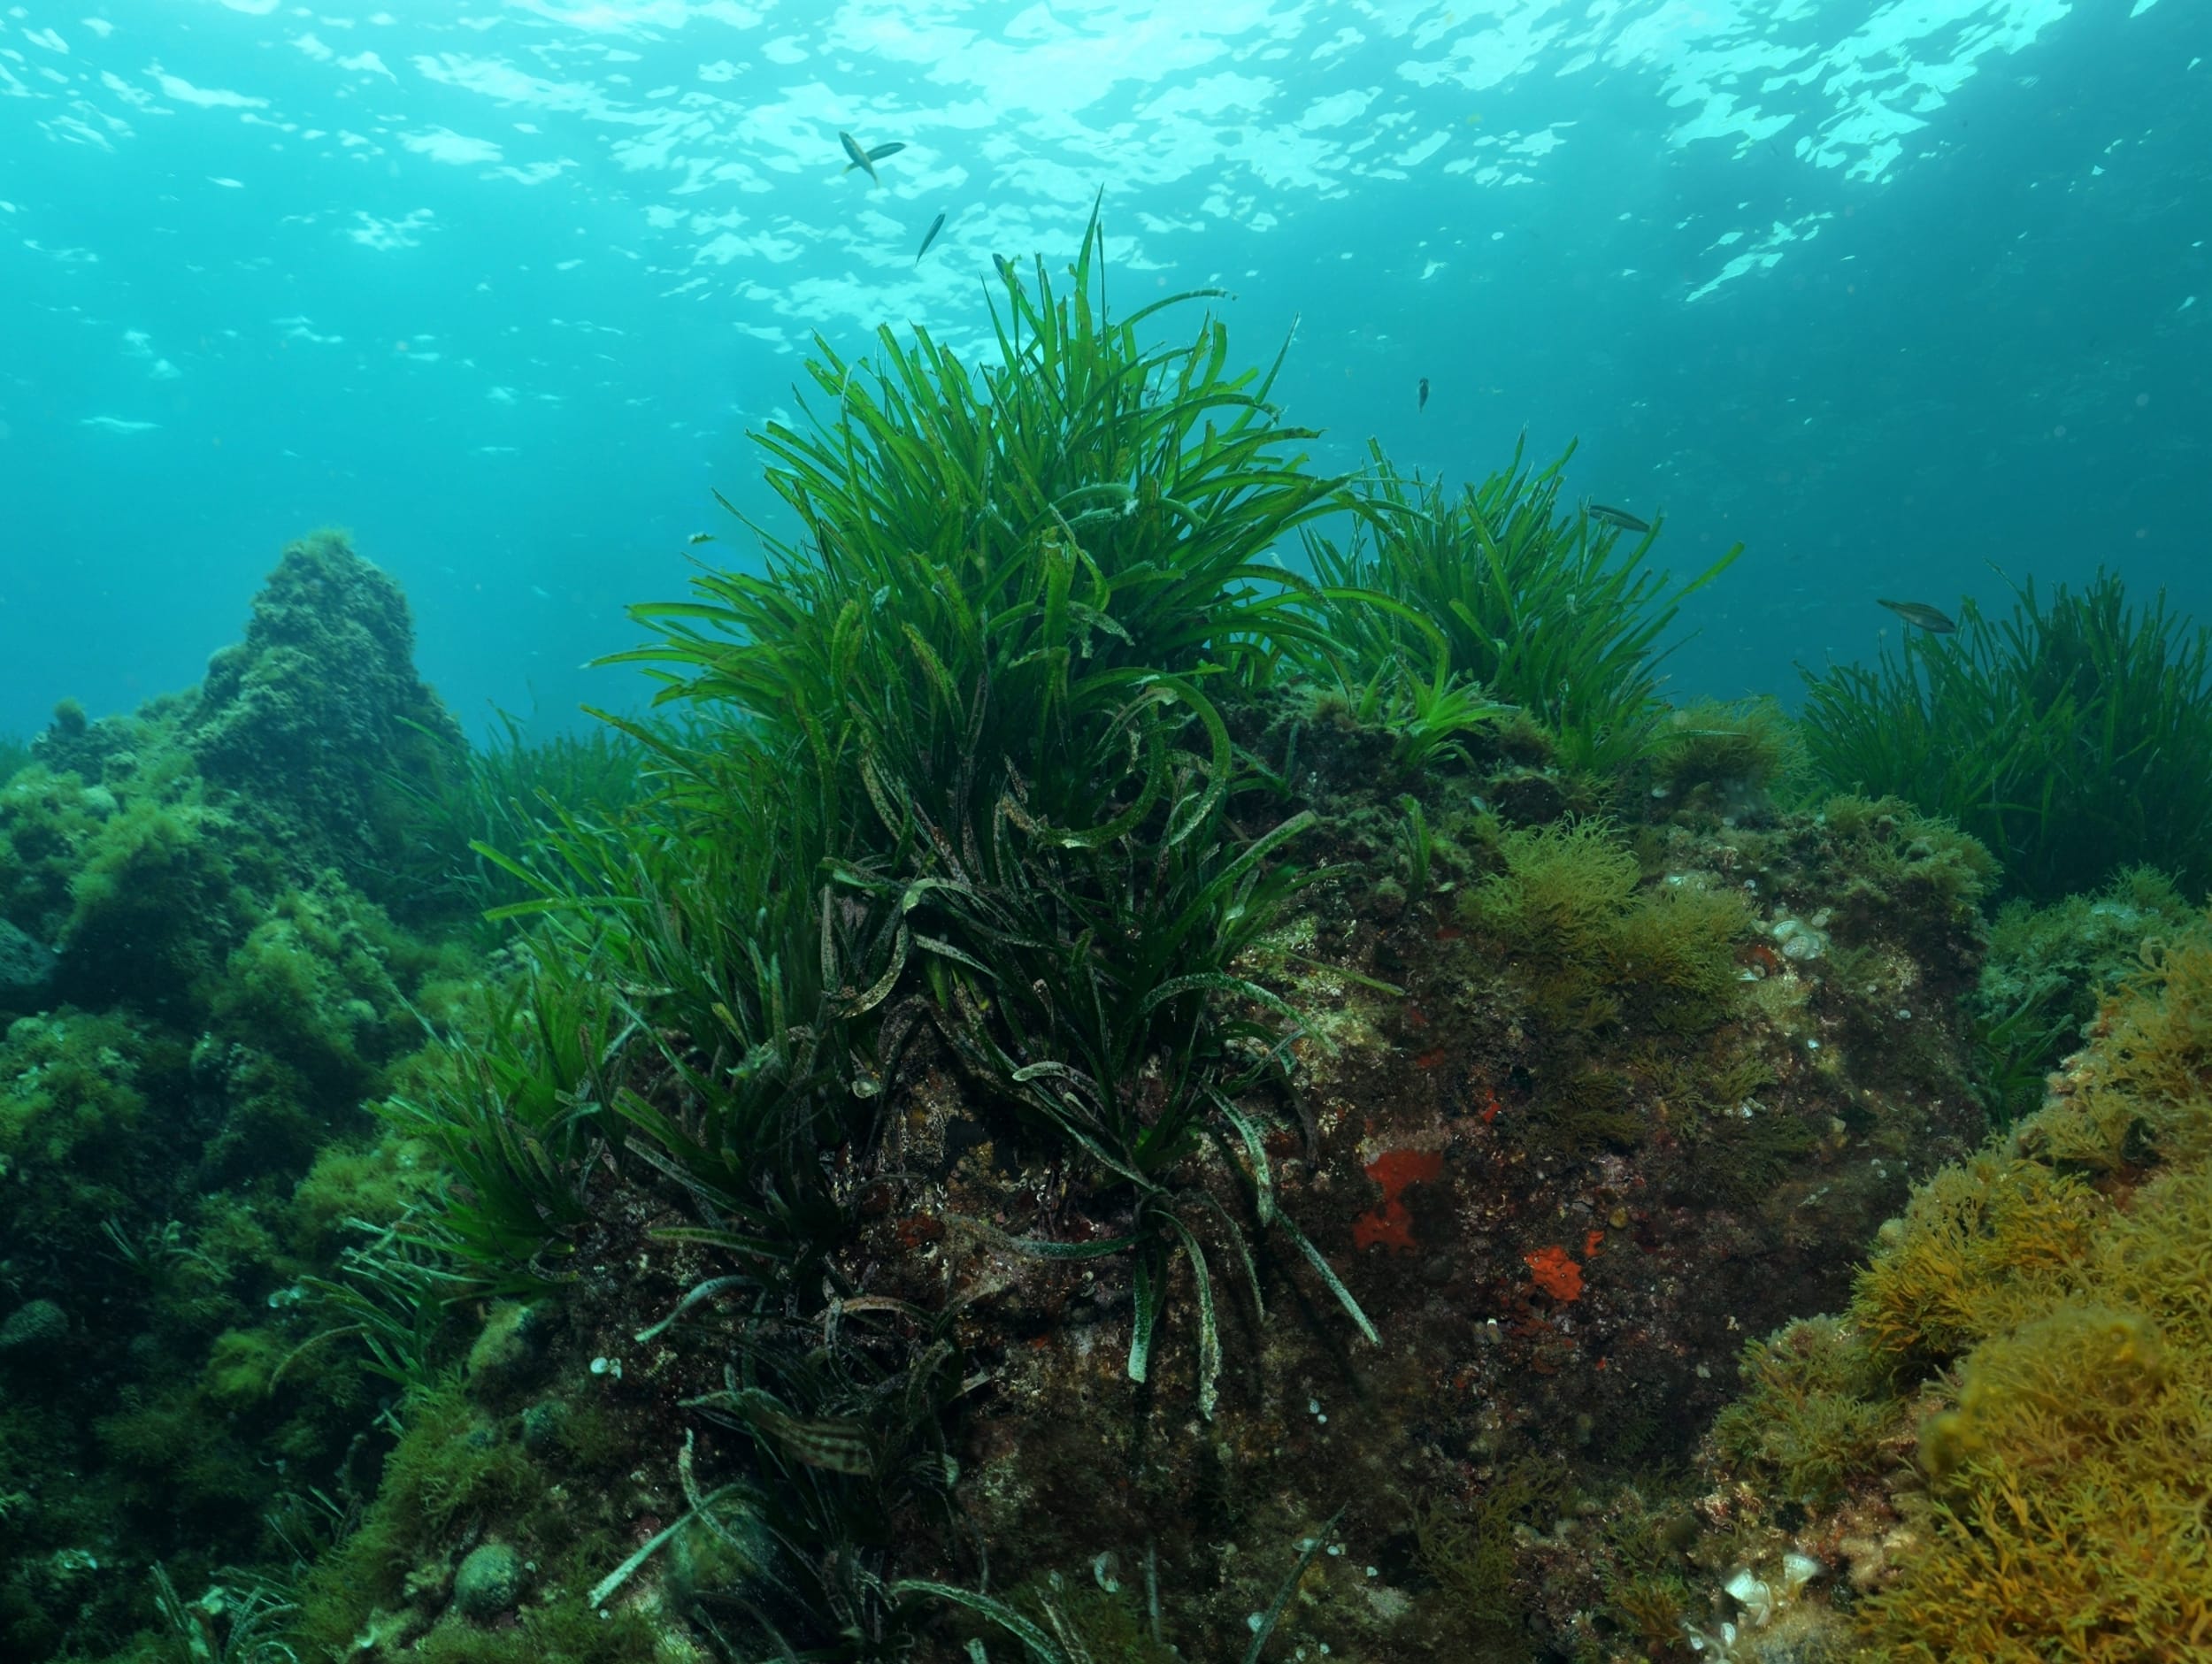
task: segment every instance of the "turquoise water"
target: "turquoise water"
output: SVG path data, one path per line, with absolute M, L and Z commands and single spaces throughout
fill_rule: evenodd
M 2077 581 L 2104 563 L 2212 618 L 2203 538 L 2212 483 L 2212 16 L 2198 0 L 1679 4 L 869 4 L 652 0 L 314 11 L 263 1 L 30 4 L 0 12 L 0 732 L 33 731 L 63 694 L 101 714 L 196 680 L 288 538 L 336 523 L 411 594 L 426 673 L 459 714 L 634 704 L 637 683 L 581 664 L 635 639 L 620 606 L 681 588 L 689 533 L 723 527 L 710 487 L 766 511 L 745 429 L 793 411 L 802 351 L 816 330 L 850 357 L 883 325 L 987 352 L 991 255 L 1068 257 L 1100 192 L 1121 297 L 1222 283 L 1237 352 L 1261 362 L 1296 327 L 1282 386 L 1292 418 L 1327 431 L 1316 455 L 1348 469 L 1373 434 L 1402 463 L 1457 478 L 1500 464 L 1523 427 L 1540 455 L 1579 437 L 1573 489 L 1668 519 L 1659 554 L 1684 571 L 1740 539 L 1748 554 L 1684 615 L 1697 633 L 1671 663 L 1679 692 L 1794 691 L 1793 664 L 1873 654 L 1893 623 L 1872 598 L 2004 600 L 1998 573 Z M 867 178 L 844 171 L 839 133 L 907 147 Z

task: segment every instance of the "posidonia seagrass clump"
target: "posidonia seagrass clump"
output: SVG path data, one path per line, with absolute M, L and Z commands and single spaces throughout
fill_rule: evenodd
M 1947 818 L 1986 846 L 2002 866 L 2005 892 L 2045 904 L 2101 887 L 2122 869 L 2146 864 L 2169 873 L 2193 896 L 2212 888 L 2212 630 L 2170 611 L 2162 589 L 2146 604 L 2131 604 L 2119 574 L 2104 571 L 2078 593 L 2059 584 L 2039 597 L 2032 579 L 2018 587 L 2009 618 L 1989 618 L 1968 601 L 1953 635 L 1911 630 L 1875 666 L 1843 665 L 1805 674 L 1804 732 L 1813 770 L 1835 790 L 1903 798 L 1923 813 Z
M 914 1333 L 909 1315 L 843 1325 L 854 1349 L 797 1345 L 830 1303 L 855 1296 L 833 1261 L 866 1186 L 889 1178 L 882 1108 L 910 1093 L 915 1057 L 949 1066 L 1008 1139 L 1064 1161 L 1093 1231 L 1000 1235 L 1023 1258 L 1133 1261 L 1135 1299 L 1122 1347 L 1128 1376 L 1147 1379 L 1167 1325 L 1190 1325 L 1197 1407 L 1212 1415 L 1224 1367 L 1225 1301 L 1259 1296 L 1252 1251 L 1262 1238 L 1286 1245 L 1356 1330 L 1375 1334 L 1330 1265 L 1277 1202 L 1266 1146 L 1299 1017 L 1239 963 L 1306 878 L 1291 860 L 1310 813 L 1228 814 L 1248 778 L 1222 713 L 1330 651 L 1320 593 L 1263 558 L 1286 534 L 1343 502 L 1343 482 L 1310 472 L 1260 374 L 1227 370 L 1225 334 L 1210 318 L 1184 347 L 1148 349 L 1137 332 L 1158 308 L 1110 317 L 1094 222 L 1064 295 L 1043 272 L 1006 283 L 999 305 L 1002 362 L 978 372 L 930 341 L 881 336 L 872 365 L 850 365 L 818 342 L 813 421 L 759 436 L 799 540 L 766 538 L 768 572 L 707 574 L 690 602 L 636 608 L 657 639 L 623 658 L 652 665 L 682 726 L 618 724 L 649 751 L 651 791 L 619 816 L 566 815 L 549 842 L 494 863 L 534 894 L 508 913 L 536 922 L 513 1001 L 387 1108 L 396 1125 L 438 1147 L 459 1177 L 440 1240 L 473 1286 L 520 1292 L 573 1275 L 565 1249 L 603 1226 L 606 1186 L 657 1200 L 656 1257 L 687 1267 L 693 1287 L 649 1333 L 732 1323 L 707 1301 L 745 1292 L 730 1336 L 742 1374 L 692 1399 L 693 1421 L 735 1434 L 691 1499 L 703 1529 L 737 1531 L 739 1513 L 766 1521 L 780 1547 L 774 1579 L 725 1619 L 757 1641 L 874 1657 L 936 1603 L 901 1586 L 888 1521 L 946 1510 L 941 1415 L 967 1389 L 948 1330 Z M 1248 1216 L 1224 1208 L 1209 1175 L 1246 1192 Z M 975 1596 L 968 1608 L 999 1622 L 1016 1614 Z
M 1679 584 L 1650 563 L 1661 525 L 1625 536 L 1617 525 L 1565 497 L 1564 470 L 1573 447 L 1545 468 L 1525 464 L 1518 442 L 1510 465 L 1458 492 L 1399 471 L 1377 448 L 1360 490 L 1361 514 L 1345 542 L 1317 535 L 1308 539 L 1309 556 L 1322 583 L 1379 594 L 1391 605 L 1348 608 L 1342 616 L 1347 649 L 1358 663 L 1408 655 L 1425 664 L 1438 637 L 1448 670 L 1542 721 L 1555 733 L 1563 762 L 1604 771 L 1625 764 L 1644 751 L 1663 711 L 1656 695 L 1660 644 L 1685 601 L 1721 575 L 1742 552 L 1735 544 L 1693 579 Z M 1409 617 L 1431 626 L 1425 633 L 1409 627 Z
M 953 1070 L 999 1146 L 1066 1168 L 1085 1226 L 985 1231 L 998 1251 L 1047 1263 L 1126 1263 L 1132 1295 L 1118 1351 L 1128 1376 L 1148 1382 L 1173 1336 L 1202 1419 L 1217 1409 L 1231 1329 L 1285 1322 L 1263 1298 L 1257 1256 L 1271 1245 L 1359 1337 L 1377 1335 L 1335 1269 L 1279 1200 L 1275 1175 L 1302 1017 L 1250 966 L 1311 872 L 1297 857 L 1314 819 L 1294 779 L 1265 771 L 1231 738 L 1243 714 L 1294 679 L 1336 687 L 1390 731 L 1401 770 L 1450 758 L 1518 692 L 1481 686 L 1507 666 L 1449 659 L 1448 600 L 1301 579 L 1273 554 L 1322 514 L 1380 511 L 1348 480 L 1311 472 L 1262 373 L 1229 369 L 1225 332 L 1210 317 L 1184 344 L 1156 349 L 1141 334 L 1167 302 L 1112 316 L 1094 222 L 1064 292 L 1045 272 L 1001 274 L 998 364 L 974 370 L 929 338 L 880 334 L 872 363 L 852 364 L 818 341 L 809 419 L 758 436 L 795 533 L 763 533 L 767 571 L 705 574 L 689 601 L 634 609 L 656 639 L 621 659 L 649 665 L 682 728 L 618 724 L 651 754 L 649 794 L 618 817 L 571 814 L 550 842 L 500 867 L 535 893 L 511 914 L 537 921 L 515 1003 L 388 1113 L 442 1151 L 459 1176 L 448 1240 L 479 1285 L 515 1289 L 570 1272 L 565 1249 L 595 1231 L 610 1181 L 692 1216 L 659 1235 L 701 1261 L 669 1322 L 726 1286 L 748 1290 L 747 1388 L 697 1404 L 754 1442 L 743 1484 L 765 1487 L 793 1538 L 879 1578 L 804 1585 L 794 1633 L 886 1633 L 912 1618 L 886 1591 L 897 1558 L 862 1525 L 931 1502 L 901 1451 L 926 1446 L 933 1416 L 876 1429 L 844 1383 L 775 1338 L 850 1292 L 822 1279 L 874 1173 L 893 1171 L 884 1108 L 910 1101 L 921 1061 Z M 1698 969 L 1735 926 L 1667 896 L 1608 930 L 1619 997 L 1663 1028 L 1708 1025 L 1732 993 Z M 1592 533 L 1516 543 L 1531 582 L 1574 550 L 1594 633 L 1571 665 L 1532 668 L 1527 686 L 1642 663 L 1656 632 L 1649 580 L 1594 581 L 1607 543 Z M 1645 722 L 1647 679 L 1614 715 L 1569 714 L 1595 763 Z M 906 1343 L 916 1383 L 942 1375 L 930 1344 Z M 804 1495 L 787 1489 L 798 1428 L 808 1433 Z
M 1268 399 L 1271 374 L 1227 371 L 1225 333 L 1210 318 L 1188 347 L 1147 349 L 1137 329 L 1164 302 L 1110 320 L 1094 224 L 1064 297 L 1044 275 L 1005 286 L 1001 364 L 977 373 L 931 341 L 882 335 L 873 367 L 848 365 L 821 342 L 811 377 L 829 407 L 810 432 L 773 426 L 762 436 L 770 480 L 805 530 L 800 545 L 767 538 L 769 572 L 704 576 L 695 602 L 636 608 L 662 639 L 623 658 L 651 663 L 695 724 L 684 741 L 644 729 L 664 785 L 634 825 L 578 828 L 538 909 L 559 914 L 547 952 L 591 958 L 645 1033 L 735 1048 L 741 1077 L 710 1086 L 666 1040 L 602 1048 L 595 1116 L 617 1145 L 642 1138 L 718 1196 L 770 1186 L 795 1210 L 780 1220 L 748 1211 L 760 1243 L 779 1242 L 803 1213 L 823 1229 L 819 1154 L 859 1131 L 917 1015 L 941 1031 L 978 1082 L 1139 1199 L 1129 1248 L 1156 1258 L 1196 1250 L 1164 1177 L 1215 1128 L 1242 1147 L 1258 1137 L 1234 1100 L 1276 1072 L 1291 1013 L 1232 966 L 1299 881 L 1279 857 L 1311 817 L 1291 814 L 1242 837 L 1224 818 L 1240 770 L 1219 709 L 1329 648 L 1317 591 L 1262 558 L 1284 535 L 1342 502 L 1342 482 L 1310 474 Z M 449 1138 L 512 1178 L 480 1194 L 546 1191 L 546 1165 L 519 1141 Z M 634 1084 L 624 1063 L 667 1051 L 701 1104 L 688 1123 Z M 474 1127 L 508 1116 L 498 1093 L 467 1109 L 465 1093 L 411 1120 Z M 549 965 L 541 986 L 573 987 L 572 975 Z M 1150 1315 L 1131 1351 L 1143 1369 Z

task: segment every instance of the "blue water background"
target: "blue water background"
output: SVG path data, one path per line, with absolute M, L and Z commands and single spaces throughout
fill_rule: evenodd
M 103 714 L 196 680 L 289 538 L 335 523 L 409 591 L 426 674 L 472 725 L 496 704 L 558 724 L 582 701 L 631 709 L 645 691 L 634 671 L 582 666 L 638 639 L 621 606 L 681 591 L 694 531 L 733 532 L 709 491 L 769 512 L 746 427 L 791 411 L 810 331 L 856 356 L 883 322 L 986 351 L 992 252 L 1065 261 L 1102 188 L 1118 301 L 1221 282 L 1236 354 L 1260 363 L 1296 324 L 1281 395 L 1325 467 L 1357 466 L 1372 434 L 1402 464 L 1458 479 L 1579 439 L 1572 491 L 1667 518 L 1662 559 L 1691 571 L 1740 539 L 1747 555 L 1687 610 L 1673 694 L 1795 693 L 1795 665 L 1874 654 L 1895 625 L 1873 597 L 2002 604 L 2004 579 L 2079 581 L 2104 563 L 2212 621 L 2212 6 L 2201 3 L 1672 4 L 403 4 L 340 16 L 249 0 L 30 4 L 0 14 L 0 733 L 34 732 L 62 694 Z M 841 170 L 838 130 L 909 143 L 875 188 Z M 939 211 L 948 227 L 920 264 L 913 250 Z M 697 553 L 750 561 L 742 534 Z

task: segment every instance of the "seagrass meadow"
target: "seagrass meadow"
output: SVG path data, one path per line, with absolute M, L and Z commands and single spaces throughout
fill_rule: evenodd
M 634 606 L 654 709 L 543 745 L 514 723 L 475 749 L 415 671 L 407 602 L 337 531 L 293 544 L 204 685 L 95 723 L 65 702 L 0 794 L 0 1627 L 9 1660 L 449 1661 L 1225 1660 L 2139 1660 L 2212 1654 L 2203 1448 L 2212 1431 L 2212 1100 L 2201 816 L 2087 834 L 2021 789 L 2044 745 L 2093 796 L 2176 766 L 2204 722 L 2202 639 L 2108 587 L 2022 603 L 2007 660 L 1982 621 L 1864 675 L 1819 679 L 1801 719 L 1769 702 L 1669 704 L 1661 664 L 1681 605 L 1738 556 L 1670 575 L 1663 523 L 1626 534 L 1525 454 L 1456 493 L 1390 464 L 1324 474 L 1202 291 L 1119 311 L 1095 219 L 1071 267 L 1002 267 L 987 364 L 887 330 L 858 362 L 817 342 L 802 412 L 756 436 L 781 515 L 683 599 Z M 1935 729 L 1970 684 L 2008 748 L 1955 802 Z

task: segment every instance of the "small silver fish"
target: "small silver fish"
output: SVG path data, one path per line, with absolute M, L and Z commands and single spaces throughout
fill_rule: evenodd
M 1630 533 L 1642 534 L 1652 530 L 1649 523 L 1618 508 L 1593 502 L 1587 505 L 1586 511 L 1590 518 Z
M 1430 395 L 1430 382 L 1427 377 L 1419 378 L 1417 396 L 1417 413 L 1425 410 Z
M 930 226 L 915 257 L 916 265 L 935 240 L 946 223 L 947 216 L 946 212 L 939 212 Z
M 1935 634 L 1948 634 L 1956 632 L 1956 622 L 1939 610 L 1923 603 L 1878 598 L 1878 604 L 1893 612 L 1908 624 Z
M 999 275 L 1010 288 L 1018 288 L 1018 279 L 1012 263 L 1003 257 L 994 252 L 992 257 Z

